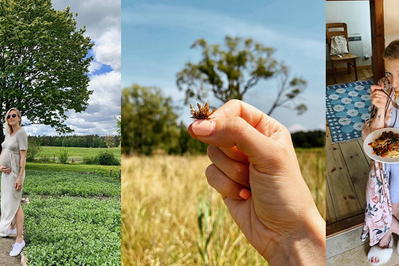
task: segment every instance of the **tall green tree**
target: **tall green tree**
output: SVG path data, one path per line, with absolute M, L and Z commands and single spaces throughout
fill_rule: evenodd
M 121 141 L 121 131 L 122 133 L 121 129 L 122 131 L 121 126 L 121 115 L 120 115 L 116 117 L 114 117 L 114 118 L 117 123 L 117 130 L 119 143 L 117 146 L 119 146 L 119 145 Z
M 178 145 L 179 128 L 176 121 L 178 117 L 174 110 L 172 99 L 163 95 L 160 89 L 153 87 L 143 87 L 135 84 L 130 87 L 122 90 L 121 108 L 122 112 L 121 126 L 122 130 L 122 153 L 127 154 L 140 154 L 151 155 L 156 149 L 162 149 L 168 153 Z
M 68 7 L 62 11 L 53 10 L 51 0 L 1 0 L 0 5 L 0 141 L 4 138 L 3 132 L 4 116 L 7 110 L 12 107 L 18 108 L 29 120 L 31 124 L 43 124 L 52 126 L 60 133 L 69 133 L 74 130 L 64 124 L 68 111 L 82 112 L 87 108 L 89 96 L 93 92 L 88 89 L 89 79 L 88 75 L 90 62 L 94 59 L 87 54 L 93 45 L 89 37 L 84 36 L 85 28 L 77 29 L 75 17 Z
M 202 51 L 202 60 L 196 64 L 188 62 L 183 70 L 177 73 L 177 85 L 180 90 L 185 91 L 185 102 L 187 104 L 192 99 L 205 103 L 210 92 L 218 99 L 224 103 L 232 99 L 236 99 L 243 100 L 244 95 L 261 81 L 276 77 L 280 81 L 277 90 L 277 96 L 268 112 L 269 116 L 276 108 L 281 106 L 294 108 L 300 114 L 307 110 L 306 105 L 302 104 L 296 104 L 295 99 L 306 87 L 307 81 L 301 78 L 290 78 L 289 68 L 283 62 L 279 62 L 273 57 L 274 49 L 263 45 L 250 39 L 226 36 L 224 48 L 220 44 L 210 45 L 203 39 L 199 39 L 190 47 L 194 48 L 199 47 Z M 263 93 L 270 94 L 266 87 Z

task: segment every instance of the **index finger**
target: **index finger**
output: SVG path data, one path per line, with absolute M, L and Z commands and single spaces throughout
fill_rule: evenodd
M 381 82 L 377 85 L 371 85 L 371 92 L 375 91 L 376 90 L 383 90 L 384 86 L 384 84 L 385 83 Z
M 229 118 L 240 117 L 253 127 L 263 134 L 269 137 L 276 132 L 276 125 L 282 125 L 274 119 L 268 116 L 258 109 L 242 101 L 233 99 L 227 102 L 223 106 L 216 110 L 212 117 L 216 120 L 225 120 Z M 192 124 L 189 125 L 188 130 L 191 136 L 198 139 L 198 137 L 192 130 Z M 273 125 L 270 128 L 271 123 Z
M 236 147 L 245 154 L 252 163 L 255 163 L 255 158 L 260 159 L 263 161 L 267 158 L 271 160 L 277 160 L 275 154 L 283 154 L 282 150 L 290 150 L 291 137 L 287 129 L 276 120 L 268 116 L 256 108 L 241 101 L 233 100 L 227 103 L 216 112 L 214 118 L 210 120 L 197 120 L 189 126 L 189 130 L 190 134 L 203 142 L 222 148 L 229 148 Z

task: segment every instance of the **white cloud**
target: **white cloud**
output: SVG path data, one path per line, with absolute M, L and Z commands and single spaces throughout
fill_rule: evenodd
M 89 72 L 91 73 L 95 72 L 100 69 L 101 69 L 102 64 L 98 62 L 93 60 L 94 61 L 91 61 L 89 68 Z
M 86 33 L 93 39 L 99 39 L 106 32 L 115 30 L 120 32 L 121 24 L 121 0 L 83 0 L 85 1 L 77 0 L 52 0 L 53 7 L 58 10 L 63 10 L 66 6 L 70 6 L 73 13 L 78 13 L 77 22 L 77 26 L 80 28 L 86 25 Z
M 110 31 L 104 33 L 97 41 L 96 39 L 96 44 L 93 49 L 94 51 L 95 57 L 97 61 L 103 64 L 110 65 L 114 70 L 121 71 L 121 33 L 116 31 Z
M 121 73 L 117 71 L 112 71 L 107 73 L 92 76 L 89 85 L 89 89 L 94 91 L 90 98 L 88 107 L 86 111 L 82 113 L 78 113 L 70 112 L 69 114 L 68 125 L 75 130 L 75 134 L 94 134 L 105 135 L 116 134 L 116 123 L 114 118 L 120 114 L 120 101 L 121 97 L 120 90 Z
M 307 131 L 307 129 L 302 125 L 298 124 L 294 124 L 292 125 L 288 128 L 291 133 L 293 133 L 301 131 Z
M 120 104 L 121 94 L 120 90 L 121 82 L 121 76 L 120 72 L 114 70 L 110 72 L 99 75 L 92 76 L 89 84 L 89 88 L 94 91 L 94 92 L 89 101 L 89 105 L 102 105 L 103 109 L 107 109 L 111 108 L 112 109 L 116 107 L 120 110 Z
M 121 45 L 121 4 L 120 0 L 87 0 L 83 1 L 77 0 L 53 0 L 53 8 L 61 10 L 70 5 L 72 13 L 78 13 L 77 21 L 77 25 L 79 28 L 86 27 L 86 31 L 85 35 L 90 37 L 95 44 L 94 49 L 95 57 L 96 61 L 102 64 L 110 65 L 115 70 L 120 71 Z
M 23 128 L 27 133 L 27 134 L 31 136 L 40 135 L 50 135 L 54 136 L 59 134 L 54 129 L 49 126 L 39 125 L 30 125 L 28 126 L 24 126 Z

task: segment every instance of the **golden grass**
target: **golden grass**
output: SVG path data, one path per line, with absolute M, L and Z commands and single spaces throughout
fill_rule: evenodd
M 321 147 L 319 150 L 305 151 L 297 152 L 297 156 L 298 160 L 301 170 L 302 175 L 308 186 L 312 194 L 313 198 L 320 213 L 325 220 L 326 218 L 326 162 L 325 149 Z
M 268 265 L 265 261 L 247 241 L 230 216 L 218 193 L 208 186 L 204 172 L 210 161 L 206 156 L 157 156 L 153 157 L 140 157 L 122 158 L 122 240 L 121 244 L 122 260 L 122 265 L 205 265 L 198 249 L 197 244 L 204 246 L 199 234 L 197 212 L 197 203 L 206 204 L 208 200 L 212 214 L 206 222 L 208 229 L 205 235 L 211 231 L 213 223 L 215 228 L 207 249 L 209 261 L 208 265 Z M 325 157 L 323 152 L 297 153 L 305 179 L 312 190 L 312 194 L 317 201 L 318 208 L 325 218 Z

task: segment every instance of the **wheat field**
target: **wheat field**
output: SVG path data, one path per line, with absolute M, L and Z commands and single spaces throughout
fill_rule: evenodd
M 122 265 L 219 265 L 268 265 L 265 261 L 248 242 L 233 221 L 222 201 L 220 195 L 207 184 L 204 172 L 210 161 L 206 156 L 164 156 L 122 158 L 122 240 L 121 244 L 122 260 Z M 297 152 L 303 175 L 311 191 L 320 212 L 325 218 L 325 162 L 324 149 L 319 151 L 303 152 Z M 199 229 L 199 219 L 201 221 L 202 235 Z

